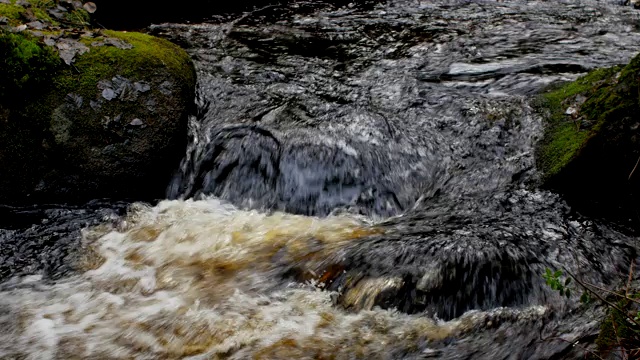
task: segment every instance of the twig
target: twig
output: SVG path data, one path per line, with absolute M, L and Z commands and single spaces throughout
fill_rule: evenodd
M 611 323 L 613 327 L 616 338 L 617 344 L 622 353 L 622 356 L 623 360 L 628 360 L 628 357 L 624 348 L 622 345 L 622 342 L 619 336 L 618 327 L 616 323 L 615 319 L 612 313 L 611 316 Z
M 627 314 L 627 319 L 631 320 L 634 324 L 640 328 L 640 323 L 632 317 L 630 316 L 616 305 L 610 302 L 605 299 L 599 294 L 593 290 L 591 289 L 565 268 L 565 271 L 580 285 L 586 290 L 595 295 L 598 299 L 612 308 L 618 311 L 622 314 Z
M 629 297 L 629 291 L 633 275 L 633 269 L 634 271 L 635 262 L 633 258 L 631 261 L 630 267 L 627 284 L 626 287 L 626 296 Z
M 590 283 L 583 283 L 586 285 L 594 288 L 598 290 L 603 291 L 630 301 L 640 304 L 640 301 L 629 297 L 624 295 L 619 294 L 613 291 L 603 288 L 597 286 Z
M 638 166 L 640 162 L 640 156 L 639 156 L 634 167 L 630 173 L 628 177 L 628 181 L 630 180 Z

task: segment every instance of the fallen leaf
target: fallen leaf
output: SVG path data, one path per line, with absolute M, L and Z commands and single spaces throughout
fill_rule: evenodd
M 41 30 L 45 28 L 45 26 L 42 22 L 38 21 L 33 21 L 26 24 L 29 28 L 30 28 L 38 30 Z
M 129 125 L 134 126 L 140 126 L 144 125 L 143 121 L 137 118 L 136 118 L 132 120 Z
M 96 12 L 97 8 L 96 4 L 92 2 L 88 2 L 84 4 L 83 7 L 88 13 L 92 14 Z
M 67 65 L 71 65 L 73 62 L 76 55 L 81 55 L 89 51 L 89 48 L 85 45 L 73 39 L 64 38 L 59 40 L 55 45 L 58 50 L 60 56 Z
M 50 36 L 46 36 L 44 40 L 44 43 L 49 46 L 55 46 L 56 44 L 56 42 L 54 38 Z
M 116 96 L 116 94 L 113 89 L 109 88 L 107 88 L 102 91 L 102 97 L 109 101 L 115 98 Z

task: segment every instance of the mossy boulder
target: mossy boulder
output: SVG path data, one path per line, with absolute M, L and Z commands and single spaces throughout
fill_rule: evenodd
M 538 105 L 547 121 L 545 134 L 537 149 L 537 164 L 542 173 L 545 186 L 564 194 L 570 202 L 583 211 L 599 215 L 629 218 L 633 204 L 629 201 L 640 188 L 640 169 L 634 170 L 640 156 L 640 56 L 636 56 L 628 65 L 596 70 L 573 82 L 549 89 L 538 98 Z
M 82 19 L 80 9 L 64 11 L 60 2 L 33 0 L 30 4 L 0 3 L 0 18 L 5 17 L 5 25 L 0 25 L 0 170 L 0 203 L 75 202 L 104 197 L 145 199 L 162 198 L 167 183 L 183 154 L 187 138 L 187 116 L 192 111 L 195 87 L 195 73 L 192 62 L 186 52 L 168 41 L 141 33 L 92 30 Z M 32 20 L 34 13 L 55 15 L 60 18 Z M 68 17 L 81 19 L 76 22 L 64 20 Z

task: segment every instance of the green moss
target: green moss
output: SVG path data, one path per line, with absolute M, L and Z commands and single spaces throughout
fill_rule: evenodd
M 16 34 L 5 31 L 0 31 L 0 99 L 12 99 L 21 97 L 26 93 L 27 95 L 38 91 L 40 87 L 49 82 L 52 73 L 55 73 L 60 64 L 59 57 L 48 47 L 40 45 L 36 39 L 24 33 Z
M 0 16 L 6 17 L 9 21 L 9 24 L 14 26 L 19 23 L 25 10 L 23 7 L 15 5 L 0 3 Z
M 82 9 L 78 9 L 70 12 L 65 15 L 66 22 L 72 25 L 77 26 L 88 26 L 90 23 L 90 17 L 89 13 Z
M 27 9 L 18 5 L 14 5 L 15 0 L 10 4 L 0 4 L 0 16 L 6 16 L 9 20 L 9 25 L 16 26 L 26 21 L 28 17 L 32 16 L 41 21 L 55 25 L 59 25 L 59 22 L 55 20 L 48 14 L 47 10 L 56 6 L 56 2 L 52 0 L 27 0 L 32 5 Z M 72 25 L 81 25 L 83 26 L 89 22 L 89 15 L 85 10 L 81 9 L 67 14 L 68 22 Z
M 539 105 L 548 111 L 545 136 L 538 152 L 538 165 L 545 177 L 549 177 L 556 174 L 578 155 L 587 142 L 600 128 L 605 118 L 601 109 L 589 104 L 600 104 L 603 96 L 613 96 L 608 86 L 615 82 L 615 77 L 620 71 L 622 67 L 613 67 L 593 71 L 575 81 L 554 89 L 543 94 Z M 573 104 L 578 94 L 588 98 L 584 105 L 580 107 L 579 113 L 585 116 L 592 122 L 587 128 L 583 123 L 565 114 L 566 109 Z
M 180 79 L 186 84 L 193 84 L 195 80 L 195 74 L 190 60 L 185 51 L 168 41 L 141 33 L 129 32 L 104 31 L 104 35 L 125 41 L 134 47 L 130 49 L 122 49 L 112 46 L 91 47 L 89 52 L 78 57 L 72 69 L 68 69 L 55 79 L 56 84 L 64 91 L 72 91 L 83 96 L 93 96 L 98 82 L 119 75 L 129 78 L 139 79 L 157 73 L 168 72 Z M 93 42 L 102 40 L 98 39 L 83 40 L 88 46 Z
M 58 25 L 58 22 L 53 20 L 46 11 L 45 9 L 41 8 L 34 8 L 36 7 L 32 8 L 33 15 L 38 19 L 42 21 L 48 22 L 54 25 Z

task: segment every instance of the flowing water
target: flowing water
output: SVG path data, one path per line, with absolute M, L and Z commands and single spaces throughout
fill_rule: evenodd
M 639 248 L 624 228 L 575 213 L 558 195 L 539 189 L 533 149 L 543 130 L 541 120 L 532 107 L 533 95 L 551 83 L 573 79 L 589 69 L 628 62 L 640 49 L 640 12 L 613 1 L 395 1 L 338 6 L 319 2 L 299 2 L 262 8 L 240 16 L 213 16 L 203 24 L 158 24 L 150 29 L 188 49 L 198 69 L 198 111 L 189 122 L 192 140 L 164 199 L 155 206 L 96 201 L 81 207 L 57 206 L 0 209 L 0 359 L 295 359 L 519 359 L 582 358 L 584 351 L 570 342 L 593 343 L 603 308 L 580 305 L 577 294 L 565 299 L 547 288 L 541 275 L 546 268 L 565 269 L 593 284 L 612 288 L 624 277 Z

